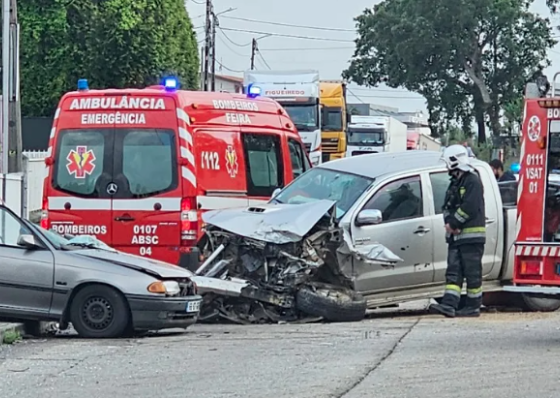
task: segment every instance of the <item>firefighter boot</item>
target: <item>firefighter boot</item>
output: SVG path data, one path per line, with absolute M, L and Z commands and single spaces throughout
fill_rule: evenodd
M 467 299 L 464 307 L 456 312 L 456 317 L 480 317 L 480 310 L 482 303 L 482 296 L 476 297 L 471 297 L 467 296 Z
M 436 314 L 440 314 L 450 318 L 455 317 L 456 313 L 456 309 L 458 305 L 459 301 L 458 297 L 455 294 L 445 293 L 440 303 L 438 304 L 434 304 L 430 305 L 429 309 L 430 313 Z

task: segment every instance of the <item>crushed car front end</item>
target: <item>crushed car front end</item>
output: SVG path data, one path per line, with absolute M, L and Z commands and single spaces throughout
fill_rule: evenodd
M 336 202 L 329 200 L 321 200 L 308 203 L 291 205 L 270 203 L 259 207 L 218 210 L 205 213 L 206 233 L 205 251 L 209 256 L 196 272 L 194 279 L 204 297 L 200 321 L 207 322 L 225 319 L 237 323 L 254 323 L 319 319 L 335 321 L 352 321 L 362 319 L 365 315 L 367 303 L 360 295 L 354 292 L 351 266 L 344 271 L 340 264 L 349 262 L 340 259 L 359 254 L 349 247 L 344 238 L 345 233 L 336 220 Z M 384 261 L 390 263 L 395 258 Z

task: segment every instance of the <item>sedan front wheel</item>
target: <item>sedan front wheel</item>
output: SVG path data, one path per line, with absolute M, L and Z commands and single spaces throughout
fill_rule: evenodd
M 70 309 L 70 319 L 73 326 L 80 336 L 88 338 L 116 338 L 124 335 L 131 321 L 130 313 L 125 298 L 116 290 L 107 286 L 101 285 L 89 285 L 80 290 L 73 299 Z

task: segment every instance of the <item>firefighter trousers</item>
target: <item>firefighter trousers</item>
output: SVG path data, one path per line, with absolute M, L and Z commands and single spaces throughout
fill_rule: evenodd
M 449 247 L 448 251 L 445 292 L 441 303 L 457 309 L 459 305 L 464 278 L 466 279 L 467 289 L 467 299 L 465 304 L 465 308 L 470 309 L 480 309 L 482 302 L 482 258 L 484 251 L 484 243 L 469 244 L 455 245 Z

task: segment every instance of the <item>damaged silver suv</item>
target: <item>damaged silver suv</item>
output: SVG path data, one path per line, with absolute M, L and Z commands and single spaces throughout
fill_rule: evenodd
M 320 318 L 331 321 L 359 321 L 366 315 L 367 302 L 356 290 L 357 270 L 367 275 L 375 265 L 389 267 L 402 260 L 383 245 L 365 238 L 358 242 L 351 240 L 350 220 L 345 217 L 358 201 L 375 186 L 375 169 L 380 169 L 383 164 L 372 164 L 370 155 L 357 159 L 345 159 L 324 164 L 308 171 L 275 195 L 267 205 L 210 211 L 202 215 L 206 226 L 206 234 L 201 245 L 207 259 L 196 272 L 195 280 L 201 292 L 205 293 L 200 322 L 227 319 L 233 322 L 244 323 Z M 415 187 L 405 183 L 398 186 L 374 208 L 362 210 L 354 221 L 356 225 L 372 225 L 392 217 L 408 217 L 417 211 L 422 202 L 415 196 Z

